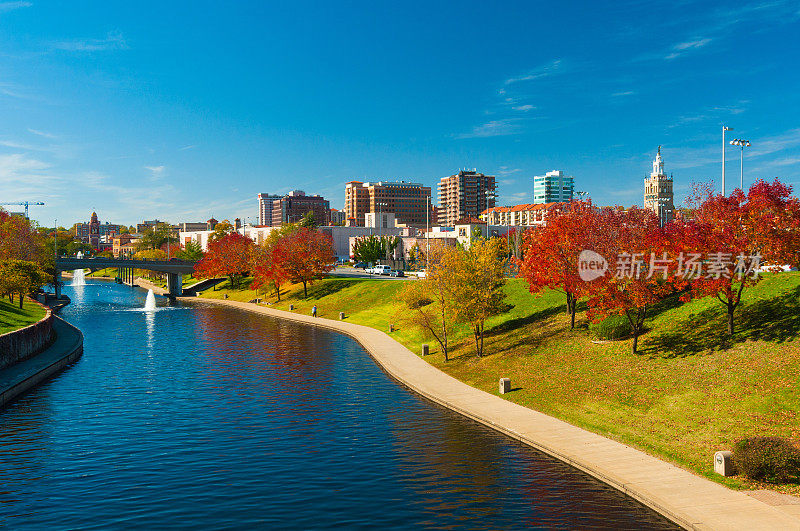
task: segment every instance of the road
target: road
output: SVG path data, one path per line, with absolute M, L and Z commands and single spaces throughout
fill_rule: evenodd
M 358 269 L 347 266 L 340 266 L 331 272 L 332 276 L 351 278 L 356 278 L 380 280 L 404 280 L 413 279 L 416 277 L 395 277 L 379 275 L 374 275 L 366 274 L 363 269 Z

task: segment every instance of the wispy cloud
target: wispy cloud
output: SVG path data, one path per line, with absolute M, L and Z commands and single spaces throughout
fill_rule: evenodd
M 23 8 L 31 7 L 33 4 L 27 1 L 9 1 L 7 2 L 0 2 L 0 14 Z
M 513 174 L 522 171 L 520 168 L 510 168 L 507 166 L 501 166 L 499 170 L 496 173 L 501 176 L 505 176 Z
M 665 57 L 668 61 L 679 57 L 690 51 L 697 50 L 712 42 L 712 38 L 700 38 L 698 39 L 682 42 L 673 45 L 671 50 Z
M 536 109 L 537 108 L 533 105 L 527 104 L 523 105 L 511 107 L 513 108 L 513 110 L 524 112 L 528 112 L 528 111 Z
M 461 139 L 468 138 L 482 138 L 500 136 L 505 136 L 517 134 L 521 132 L 521 127 L 518 119 L 509 118 L 507 119 L 493 120 L 474 127 L 472 131 L 468 133 L 461 134 L 456 137 Z
M 113 31 L 108 33 L 105 38 L 99 39 L 83 39 L 59 41 L 52 43 L 52 48 L 65 51 L 86 52 L 129 49 L 129 47 L 121 32 L 117 31 Z
M 627 90 L 629 91 L 624 91 L 616 92 L 611 94 L 612 97 L 621 97 L 630 96 L 636 94 L 636 92 L 631 90 Z
M 196 145 L 189 145 L 179 148 L 180 152 L 181 151 L 193 149 L 197 147 Z
M 150 179 L 154 181 L 160 179 L 165 173 L 166 168 L 163 164 L 158 166 L 145 166 L 144 168 L 151 172 Z
M 524 74 L 506 79 L 504 83 L 506 86 L 518 83 L 540 79 L 551 76 L 563 70 L 561 59 L 555 59 L 555 60 L 540 66 Z M 501 94 L 505 93 L 501 88 Z
M 30 128 L 28 128 L 28 132 L 35 135 L 46 138 L 50 139 L 54 139 L 58 137 L 57 136 L 53 134 L 38 130 Z

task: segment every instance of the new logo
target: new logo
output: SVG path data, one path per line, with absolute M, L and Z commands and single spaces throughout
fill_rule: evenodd
M 578 257 L 578 271 L 580 278 L 584 281 L 589 282 L 603 276 L 608 268 L 608 264 L 605 258 L 596 252 L 589 250 L 583 250 Z

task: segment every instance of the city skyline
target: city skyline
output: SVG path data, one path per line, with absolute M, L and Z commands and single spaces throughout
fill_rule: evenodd
M 345 7 L 305 2 L 277 8 L 255 4 L 208 6 L 191 12 L 190 4 L 115 6 L 102 10 L 96 5 L 56 6 L 24 1 L 1 2 L 0 67 L 0 201 L 44 201 L 47 205 L 31 207 L 31 217 L 45 224 L 72 225 L 96 210 L 101 219 L 129 225 L 156 217 L 174 222 L 240 218 L 251 221 L 259 214 L 253 198 L 259 193 L 284 194 L 296 188 L 326 197 L 337 210 L 344 207 L 344 184 L 350 181 L 413 181 L 429 186 L 464 167 L 497 176 L 498 206 L 532 202 L 533 176 L 559 169 L 575 178 L 575 187 L 600 204 L 642 205 L 642 183 L 659 144 L 675 179 L 675 204 L 681 204 L 691 181 L 720 183 L 720 130 L 723 123 L 754 144 L 744 152 L 745 187 L 757 178 L 776 178 L 800 187 L 800 131 L 795 114 L 799 73 L 785 66 L 798 62 L 797 30 L 800 13 L 793 2 L 779 1 L 731 7 L 723 3 L 629 3 L 599 10 L 579 2 L 557 6 L 508 3 L 503 10 L 477 3 L 391 6 L 361 4 Z M 738 183 L 738 149 L 728 147 L 728 187 Z M 480 29 L 481 40 L 459 39 L 459 33 Z

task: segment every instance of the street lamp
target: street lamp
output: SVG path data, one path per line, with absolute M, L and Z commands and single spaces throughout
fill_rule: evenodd
M 750 147 L 751 143 L 747 140 L 743 139 L 735 139 L 730 141 L 730 145 L 735 145 L 741 147 L 740 160 L 740 188 L 743 192 L 743 153 L 744 147 Z
M 725 147 L 726 149 L 725 140 L 725 132 L 734 130 L 730 127 L 723 126 L 722 127 L 722 195 L 725 196 Z

